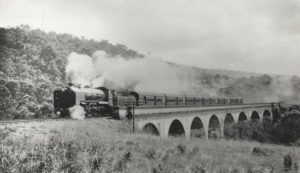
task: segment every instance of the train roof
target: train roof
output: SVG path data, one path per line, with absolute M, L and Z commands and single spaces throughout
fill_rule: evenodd
M 119 93 L 122 93 L 127 92 L 131 94 L 136 94 L 146 96 L 162 96 L 177 97 L 181 97 L 198 98 L 212 98 L 219 99 L 217 98 L 234 99 L 244 99 L 241 97 L 233 97 L 215 96 L 207 96 L 201 95 L 183 94 L 165 93 L 150 92 L 138 91 L 122 90 L 112 89 Z M 99 94 L 104 95 L 104 92 L 99 88 L 103 88 L 104 87 L 90 88 L 80 88 L 73 86 L 72 86 L 68 88 L 70 88 L 75 92 L 81 92 L 89 94 Z M 107 89 L 109 89 L 108 87 Z
M 224 98 L 231 99 L 233 98 L 238 99 L 242 99 L 242 97 L 231 97 L 215 96 L 210 96 L 192 95 L 182 94 L 178 94 L 162 93 L 148 92 L 132 91 L 131 92 L 131 93 L 135 93 L 140 95 L 151 96 L 163 96 L 178 97 L 184 97 L 199 98 Z

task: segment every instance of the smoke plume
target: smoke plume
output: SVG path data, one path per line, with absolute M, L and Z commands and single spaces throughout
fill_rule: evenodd
M 82 86 L 89 85 L 93 87 L 104 86 L 117 89 L 127 89 L 141 91 L 172 93 L 187 93 L 191 91 L 196 87 L 197 87 L 195 82 L 193 82 L 194 76 L 190 71 L 186 71 L 184 68 L 173 66 L 163 61 L 157 59 L 151 58 L 126 59 L 120 56 L 112 57 L 102 51 L 96 51 L 91 57 L 75 53 L 71 53 L 68 59 L 68 64 L 66 68 L 67 75 L 67 79 Z
M 88 85 L 92 84 L 89 82 L 94 79 L 96 76 L 95 66 L 92 61 L 91 57 L 90 57 L 87 55 L 82 55 L 72 52 L 68 57 L 68 63 L 66 67 L 67 78 L 68 80 L 77 84 L 84 85 Z

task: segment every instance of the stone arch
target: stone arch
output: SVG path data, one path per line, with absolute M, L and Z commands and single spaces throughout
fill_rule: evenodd
M 143 131 L 149 134 L 150 134 L 154 135 L 159 136 L 160 132 L 159 134 L 159 131 L 155 125 L 151 123 L 147 123 L 143 128 Z
M 234 119 L 231 113 L 227 113 L 224 120 L 224 137 L 229 137 L 231 133 L 230 131 L 231 127 L 234 123 Z
M 272 115 L 270 111 L 267 109 L 263 111 L 263 119 L 267 118 L 268 119 L 272 119 Z
M 238 117 L 238 122 L 245 121 L 247 120 L 247 117 L 245 113 L 243 112 L 241 112 Z
M 209 120 L 208 131 L 208 138 L 210 138 L 217 139 L 222 137 L 221 129 L 221 125 L 219 120 L 217 116 L 216 115 L 212 115 Z
M 199 117 L 195 117 L 192 122 L 190 128 L 191 128 L 190 135 L 191 137 L 204 138 L 205 138 L 205 131 L 204 126 L 200 118 Z
M 258 122 L 260 119 L 259 115 L 257 111 L 253 111 L 250 118 L 252 122 Z
M 185 132 L 183 124 L 177 119 L 176 119 L 174 120 L 173 120 L 169 128 L 168 135 L 171 136 L 185 136 Z

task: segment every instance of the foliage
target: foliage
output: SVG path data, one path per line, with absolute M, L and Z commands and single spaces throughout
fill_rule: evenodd
M 38 115 L 41 116 L 45 116 L 49 117 L 53 116 L 53 113 L 54 109 L 53 105 L 47 102 L 43 102 L 40 106 L 38 111 L 39 111 Z
M 264 127 L 262 123 L 258 122 L 241 121 L 241 122 L 236 123 L 231 125 L 231 127 L 227 129 L 226 133 L 228 138 L 238 139 L 251 140 L 262 142 L 266 142 L 270 141 L 269 136 Z
M 275 142 L 286 144 L 292 144 L 297 143 L 300 139 L 300 114 L 298 113 L 292 113 L 282 119 L 280 124 L 279 124 L 274 128 L 272 132 L 274 136 L 276 141 Z
M 8 90 L 9 90 L 11 95 L 13 96 L 11 97 L 16 97 L 18 93 L 20 90 L 20 86 L 18 82 L 16 81 L 8 81 L 5 86 L 6 86 Z

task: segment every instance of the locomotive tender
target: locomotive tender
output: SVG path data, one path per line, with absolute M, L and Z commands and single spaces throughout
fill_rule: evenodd
M 198 107 L 202 106 L 225 105 L 234 105 L 243 104 L 243 99 L 238 97 L 205 97 L 182 95 L 175 95 L 152 93 L 139 92 L 123 90 L 123 91 L 114 90 L 103 87 L 93 88 L 81 88 L 81 89 L 71 86 L 62 89 L 58 89 L 54 91 L 54 110 L 58 117 L 63 117 L 70 116 L 69 108 L 78 105 L 82 106 L 86 112 L 86 116 L 111 116 L 115 118 L 120 118 L 120 113 L 125 111 L 126 116 L 129 117 L 132 112 L 132 107 L 139 108 L 157 108 L 180 107 Z

